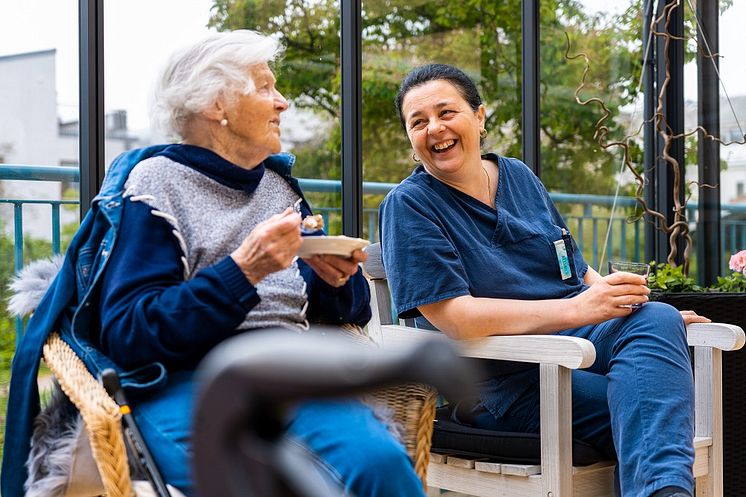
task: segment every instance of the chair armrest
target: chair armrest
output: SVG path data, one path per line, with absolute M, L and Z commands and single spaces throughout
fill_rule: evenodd
M 720 323 L 695 323 L 687 326 L 687 337 L 689 346 L 698 346 L 711 347 L 726 351 L 729 351 L 741 349 L 746 341 L 746 337 L 742 328 L 735 325 Z
M 128 461 L 122 431 L 120 408 L 87 369 L 82 361 L 57 333 L 51 333 L 43 348 L 44 360 L 57 379 L 62 390 L 79 411 L 86 427 L 93 456 L 100 475 L 103 486 L 100 490 L 112 497 L 134 497 Z
M 595 360 L 595 348 L 591 342 L 581 338 L 553 335 L 513 335 L 509 336 L 495 336 L 477 339 L 457 341 L 459 352 L 465 357 L 558 365 L 572 369 L 589 367 Z M 383 325 L 381 329 L 384 346 L 429 339 L 450 340 L 447 336 L 439 332 L 413 328 L 399 325 Z

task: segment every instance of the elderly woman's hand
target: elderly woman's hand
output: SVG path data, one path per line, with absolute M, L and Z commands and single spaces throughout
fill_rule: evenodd
M 367 260 L 367 253 L 359 249 L 352 252 L 349 258 L 333 255 L 317 255 L 310 257 L 304 259 L 312 268 L 320 278 L 333 287 L 337 288 L 345 285 L 351 276 L 353 276 L 358 270 L 358 264 Z
M 287 268 L 292 262 L 301 244 L 300 225 L 300 215 L 291 208 L 287 208 L 282 214 L 277 214 L 258 224 L 231 255 L 233 259 L 251 283 L 255 285 L 269 274 Z

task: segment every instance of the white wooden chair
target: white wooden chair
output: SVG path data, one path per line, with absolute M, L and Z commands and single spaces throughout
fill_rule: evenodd
M 427 473 L 427 485 L 434 487 L 482 497 L 504 496 L 517 497 L 613 497 L 614 462 L 603 462 L 583 467 L 572 467 L 571 402 L 571 370 L 590 366 L 595 361 L 595 349 L 590 341 L 573 337 L 537 335 L 504 336 L 462 341 L 459 346 L 464 357 L 538 363 L 540 368 L 540 425 L 541 465 L 504 464 L 431 453 Z M 721 375 L 722 351 L 737 350 L 745 344 L 744 332 L 739 326 L 713 323 L 691 325 L 687 328 L 689 345 L 694 348 L 695 398 L 695 457 L 696 497 L 719 497 L 723 495 L 722 408 Z M 449 339 L 440 333 L 417 329 L 393 322 L 390 295 L 381 260 L 379 243 L 368 247 L 369 258 L 364 267 L 372 293 L 373 317 L 369 325 L 369 334 L 383 345 L 430 339 Z

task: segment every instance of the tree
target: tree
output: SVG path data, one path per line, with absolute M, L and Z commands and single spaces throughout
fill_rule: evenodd
M 506 155 L 521 156 L 521 0 L 369 0 L 364 3 L 363 24 L 363 106 L 364 172 L 367 181 L 399 182 L 412 168 L 408 144 L 392 105 L 402 76 L 413 67 L 428 62 L 443 62 L 457 65 L 477 79 L 488 110 L 488 148 Z M 592 78 L 597 79 L 596 88 L 604 90 L 608 107 L 616 113 L 636 97 L 636 81 L 641 57 L 639 0 L 635 1 L 618 22 L 606 24 L 606 17 L 586 14 L 577 0 L 550 0 L 541 3 L 542 43 L 542 178 L 550 188 L 569 192 L 608 193 L 611 189 L 618 160 L 610 154 L 602 153 L 593 139 L 594 124 L 601 115 L 596 109 L 577 106 L 572 95 L 584 68 L 565 59 L 565 32 L 574 45 L 591 54 L 594 61 Z M 338 179 L 340 142 L 339 121 L 340 54 L 339 41 L 339 0 L 215 0 L 209 25 L 220 30 L 246 28 L 278 35 L 286 47 L 285 56 L 278 66 L 278 85 L 297 106 L 312 110 L 329 122 L 327 131 L 307 146 L 294 150 L 303 159 L 298 161 L 296 175 Z M 611 132 L 621 131 L 618 122 L 610 122 Z

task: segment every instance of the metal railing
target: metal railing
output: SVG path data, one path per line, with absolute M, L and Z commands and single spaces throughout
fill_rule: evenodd
M 638 219 L 630 222 L 627 217 L 634 213 L 637 205 L 633 197 L 617 197 L 615 216 L 611 221 L 612 228 L 607 239 L 606 234 L 609 227 L 609 213 L 614 200 L 613 196 L 560 193 L 550 193 L 551 197 L 564 217 L 586 259 L 594 268 L 598 268 L 603 251 L 606 259 L 613 257 L 628 260 L 640 261 L 643 256 L 642 221 Z M 78 205 L 78 200 L 29 200 L 0 198 L 0 204 L 11 204 L 13 208 L 14 246 L 14 270 L 22 269 L 24 259 L 23 242 L 23 205 L 44 204 L 51 206 L 51 244 L 53 254 L 59 254 L 61 249 L 60 205 Z M 64 181 L 79 182 L 79 170 L 74 167 L 0 164 L 0 180 Z M 721 235 L 724 252 L 733 253 L 746 247 L 746 205 L 725 205 L 721 207 L 722 212 L 730 215 L 723 218 Z M 341 194 L 340 180 L 298 179 L 305 194 Z M 378 211 L 377 205 L 363 208 L 363 223 L 365 235 L 373 241 L 377 241 L 378 223 Z M 339 225 L 341 220 L 341 210 L 338 199 L 334 205 L 315 205 L 315 211 L 321 213 L 327 226 Z M 363 182 L 363 196 L 378 196 L 367 203 L 372 203 L 395 187 L 395 183 Z M 697 205 L 691 201 L 687 207 L 690 221 L 696 219 Z M 727 260 L 723 269 L 727 270 Z
M 549 193 L 552 199 L 558 207 L 574 234 L 580 249 L 595 266 L 599 259 L 608 226 L 610 209 L 614 201 L 614 196 L 560 193 Z M 616 201 L 616 211 L 609 237 L 606 241 L 606 253 L 626 259 L 640 260 L 642 256 L 641 220 L 629 221 L 628 217 L 638 205 L 633 197 L 619 197 Z M 29 200 L 0 198 L 0 203 L 13 204 L 14 216 L 15 269 L 19 269 L 22 264 L 22 257 L 23 204 L 46 204 L 51 206 L 52 230 L 51 236 L 53 253 L 60 253 L 60 205 L 74 205 L 79 203 L 73 200 Z M 74 167 L 4 164 L 0 164 L 0 180 L 64 181 L 79 182 L 79 169 Z M 744 219 L 722 219 L 722 240 L 727 242 L 723 249 L 733 252 L 746 247 L 746 205 L 723 204 L 721 208 L 723 213 L 739 215 Z M 340 180 L 298 179 L 305 193 L 342 193 Z M 369 239 L 376 241 L 378 223 L 377 206 L 364 208 L 364 224 Z M 363 182 L 363 195 L 384 195 L 395 187 L 396 183 Z M 340 214 L 340 206 L 315 206 L 315 210 L 323 215 L 327 224 Z M 689 220 L 696 220 L 697 204 L 691 201 L 687 207 Z

